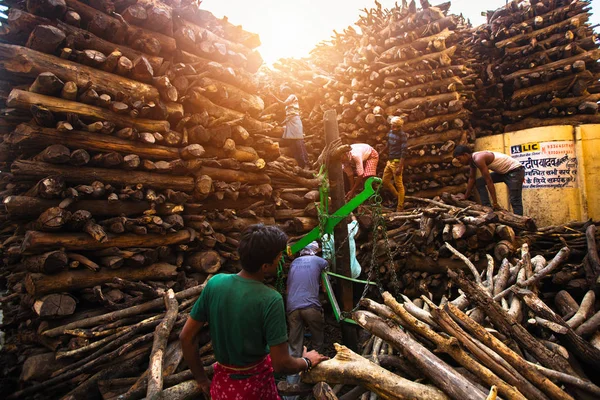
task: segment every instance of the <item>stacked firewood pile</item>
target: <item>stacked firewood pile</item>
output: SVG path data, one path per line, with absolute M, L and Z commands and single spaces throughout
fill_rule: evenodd
M 451 284 L 441 297 L 425 289 L 422 293 L 384 292 L 380 302 L 365 298 L 360 301 L 363 310 L 354 312 L 353 317 L 358 324 L 373 335 L 362 347 L 362 356 L 336 344 L 337 355 L 304 376 L 303 383 L 327 382 L 314 387 L 316 398 L 357 398 L 367 392 L 382 398 L 480 399 L 500 397 L 514 399 L 548 399 L 597 398 L 600 394 L 596 371 L 600 363 L 600 315 L 597 311 L 596 289 L 600 272 L 596 225 L 588 223 L 586 230 L 587 249 L 584 260 L 587 285 L 576 290 L 554 285 L 553 280 L 574 258 L 581 260 L 567 245 L 547 258 L 530 252 L 530 247 L 526 242 L 513 254 L 500 260 L 488 254 L 481 267 L 447 243 L 461 263 L 447 265 Z M 423 216 L 436 212 L 431 206 L 451 212 L 444 203 L 429 203 L 430 207 L 421 210 Z M 297 393 L 311 389 L 280 384 L 281 389 Z M 317 397 L 323 391 L 329 393 L 328 397 Z
M 459 251 L 481 270 L 487 263 L 487 254 L 491 254 L 497 261 L 513 256 L 518 250 L 521 244 L 534 242 L 535 239 L 526 241 L 522 235 L 528 234 L 533 235 L 536 230 L 535 222 L 531 218 L 519 216 L 505 211 L 494 212 L 489 208 L 468 201 L 458 200 L 450 194 L 444 194 L 442 199 L 433 200 L 408 196 L 406 211 L 384 214 L 386 230 L 384 234 L 380 227 L 373 231 L 373 226 L 382 225 L 374 220 L 368 208 L 358 215 L 361 226 L 359 260 L 367 276 L 374 280 L 385 282 L 388 289 L 411 296 L 419 296 L 430 292 L 437 298 L 442 296 L 449 290 L 449 280 L 445 270 L 464 267 L 463 261 L 456 256 Z
M 591 4 L 588 0 L 566 1 L 539 0 L 528 2 L 511 2 L 494 12 L 488 12 L 488 23 L 476 29 L 473 34 L 464 44 L 473 57 L 479 61 L 476 101 L 473 107 L 476 131 L 478 136 L 541 126 L 566 124 L 597 123 L 600 119 L 598 111 L 600 69 L 597 62 L 600 57 L 598 42 L 589 23 Z
M 309 170 L 300 172 L 293 162 L 280 156 L 278 143 L 263 138 L 274 126 L 258 120 L 265 103 L 257 94 L 256 70 L 262 61 L 254 48 L 261 44 L 257 36 L 199 9 L 195 2 L 145 0 L 125 1 L 32 0 L 4 2 L 10 5 L 7 23 L 2 25 L 0 51 L 2 123 L 1 128 L 1 231 L 2 281 L 8 291 L 0 301 L 3 312 L 2 331 L 6 333 L 2 366 L 2 389 L 7 392 L 26 387 L 16 398 L 42 395 L 51 398 L 70 392 L 73 399 L 97 394 L 98 382 L 113 376 L 139 376 L 147 366 L 153 379 L 152 393 L 159 391 L 163 376 L 173 373 L 182 357 L 175 340 L 190 307 L 209 273 L 239 271 L 237 248 L 240 231 L 252 223 L 280 224 L 291 234 L 306 232 L 318 224 L 312 203 L 317 199 L 319 182 Z M 168 372 L 156 375 L 156 367 Z
M 414 1 L 386 10 L 377 2 L 375 8 L 365 9 L 356 24 L 362 29 L 360 34 L 350 27 L 341 33 L 336 32 L 330 41 L 319 44 L 305 60 L 280 60 L 274 70 L 266 73 L 267 80 L 275 90 L 282 84 L 286 84 L 296 91 L 304 110 L 303 120 L 310 149 L 322 148 L 322 115 L 325 110 L 335 109 L 338 115 L 340 134 L 345 143 L 369 143 L 379 151 L 384 149 L 386 135 L 390 128 L 388 120 L 392 115 L 406 116 L 406 125 L 402 128 L 410 134 L 408 157 L 405 166 L 405 185 L 408 193 L 421 197 L 433 197 L 445 191 L 455 193 L 463 191 L 465 182 L 464 170 L 451 165 L 451 154 L 457 143 L 473 143 L 475 138 L 469 123 L 469 113 L 463 106 L 475 79 L 459 46 L 467 27 L 463 18 L 446 14 L 451 3 L 444 3 L 436 7 L 423 0 L 418 10 Z M 269 117 L 277 114 L 281 120 L 282 108 L 267 106 Z M 385 164 L 386 154 L 380 154 L 380 171 Z

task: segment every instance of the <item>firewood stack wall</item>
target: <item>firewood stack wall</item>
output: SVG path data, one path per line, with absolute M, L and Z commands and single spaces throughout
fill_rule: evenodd
M 415 1 L 389 9 L 383 9 L 379 3 L 372 9 L 364 9 L 356 25 L 361 28 L 361 33 L 350 27 L 332 37 L 331 41 L 319 44 L 307 59 L 301 60 L 284 59 L 275 64 L 275 70 L 268 73 L 263 85 L 276 89 L 283 83 L 295 89 L 300 99 L 309 150 L 316 154 L 323 147 L 322 116 L 326 109 L 335 109 L 338 115 L 340 134 L 345 143 L 368 143 L 380 151 L 384 148 L 389 127 L 389 116 L 406 115 L 405 131 L 410 132 L 409 152 L 404 173 L 407 193 L 422 197 L 433 197 L 444 191 L 455 193 L 465 190 L 465 178 L 463 169 L 452 166 L 452 151 L 458 143 L 473 143 L 475 138 L 469 123 L 469 113 L 463 105 L 472 91 L 475 75 L 466 63 L 459 46 L 466 28 L 464 18 L 448 14 L 449 2 L 433 7 L 426 1 L 421 1 L 421 9 L 417 9 Z M 383 170 L 388 154 L 380 154 L 379 172 Z M 272 108 L 267 105 L 269 119 L 274 115 Z
M 600 98 L 600 68 L 597 62 L 600 58 L 599 43 L 589 22 L 591 4 L 588 0 L 566 1 L 539 0 L 528 2 L 511 2 L 498 10 L 488 12 L 488 23 L 477 28 L 465 44 L 474 60 L 479 77 L 476 83 L 473 123 L 478 137 L 541 126 L 568 124 L 596 123 L 600 121 L 597 102 Z
M 280 157 L 279 144 L 259 136 L 272 130 L 273 125 L 257 120 L 265 105 L 258 95 L 255 73 L 263 60 L 255 49 L 260 43 L 258 36 L 198 8 L 195 2 L 146 0 L 130 1 L 31 0 L 6 2 L 10 8 L 0 36 L 0 101 L 3 111 L 0 128 L 2 220 L 2 278 L 7 282 L 9 297 L 2 300 L 8 355 L 16 357 L 4 365 L 19 369 L 25 358 L 45 348 L 56 352 L 81 349 L 70 361 L 89 355 L 89 335 L 65 334 L 47 336 L 40 333 L 71 319 L 84 319 L 83 312 L 101 314 L 159 299 L 169 288 L 178 293 L 203 282 L 210 273 L 240 270 L 236 250 L 241 230 L 253 223 L 279 224 L 291 234 L 306 232 L 318 224 L 314 207 L 305 208 L 318 199 L 318 182 L 309 171 L 298 172 L 293 162 Z M 72 371 L 61 371 L 59 381 L 69 375 Z M 183 313 L 175 326 L 181 328 Z

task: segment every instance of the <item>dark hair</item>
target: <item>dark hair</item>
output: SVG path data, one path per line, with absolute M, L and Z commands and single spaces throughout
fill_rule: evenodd
M 472 151 L 470 147 L 463 145 L 460 145 L 456 146 L 453 153 L 453 157 L 457 157 L 464 154 L 472 154 Z
M 239 242 L 238 251 L 242 267 L 246 272 L 253 273 L 259 271 L 262 265 L 271 263 L 275 260 L 279 253 L 285 250 L 288 238 L 286 234 L 279 228 L 275 226 L 267 226 L 261 223 L 249 226 L 243 233 Z

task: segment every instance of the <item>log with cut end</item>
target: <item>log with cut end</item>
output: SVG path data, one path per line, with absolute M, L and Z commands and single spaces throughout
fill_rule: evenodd
M 51 293 L 68 292 L 96 286 L 110 282 L 117 276 L 123 279 L 136 281 L 167 280 L 172 279 L 177 276 L 176 266 L 164 263 L 158 263 L 142 268 L 129 268 L 117 270 L 102 269 L 96 272 L 85 269 L 72 270 L 53 275 L 33 274 L 27 274 L 25 281 L 25 286 L 28 293 L 34 296 L 39 296 Z
M 52 113 L 65 114 L 75 114 L 83 119 L 91 122 L 98 121 L 112 121 L 118 128 L 131 127 L 135 127 L 141 131 L 160 132 L 164 133 L 170 130 L 169 122 L 138 118 L 132 118 L 125 116 L 116 114 L 102 108 L 66 100 L 24 91 L 17 89 L 13 89 L 10 94 L 7 100 L 8 106 L 29 111 L 32 106 L 43 106 Z
M 175 39 L 166 35 L 157 32 L 153 32 L 124 23 L 115 18 L 103 13 L 99 13 L 97 10 L 77 0 L 66 0 L 67 6 L 80 15 L 83 23 L 88 25 L 88 30 L 97 35 L 102 37 L 107 40 L 116 43 L 127 43 L 129 46 L 148 54 L 155 56 L 162 54 L 171 54 L 176 50 L 177 46 Z
M 166 175 L 146 172 L 133 171 L 123 174 L 119 170 L 85 167 L 74 169 L 67 166 L 61 166 L 39 162 L 24 160 L 13 162 L 12 167 L 13 173 L 26 179 L 39 179 L 52 174 L 60 175 L 68 182 L 79 184 L 86 184 L 98 180 L 106 184 L 117 185 L 135 185 L 140 184 L 158 189 L 171 189 L 188 192 L 194 192 L 196 186 L 194 177 Z M 257 183 L 265 183 L 263 180 L 269 176 L 251 173 L 242 173 L 238 171 L 223 170 L 221 171 L 216 171 L 215 175 L 223 178 L 227 177 L 232 181 L 236 181 L 235 177 L 235 173 L 259 180 Z M 216 167 L 211 170 L 218 170 Z M 220 180 L 226 179 L 216 178 Z
M 42 254 L 23 258 L 23 265 L 27 271 L 40 273 L 51 274 L 59 272 L 67 268 L 68 262 L 68 258 L 65 252 L 61 250 L 55 250 Z
M 64 82 L 72 81 L 80 88 L 92 84 L 100 91 L 115 97 L 119 93 L 123 93 L 134 99 L 144 99 L 148 101 L 159 99 L 159 93 L 157 89 L 150 85 L 129 79 L 110 73 L 30 49 L 24 47 L 0 43 L 0 71 L 22 77 L 36 78 L 41 73 L 50 72 Z
M 151 399 L 156 397 L 163 390 L 163 359 L 168 340 L 178 314 L 178 302 L 172 289 L 169 289 L 163 296 L 167 310 L 164 318 L 155 330 L 154 338 L 148 370 L 149 372 L 147 392 L 147 398 Z
M 221 267 L 221 263 L 219 254 L 215 251 L 209 250 L 210 251 L 205 251 L 193 253 L 189 254 L 184 261 L 195 271 L 209 274 L 213 274 L 218 272 Z
M 182 230 L 175 233 L 165 235 L 155 234 L 140 235 L 128 233 L 126 234 L 107 234 L 107 240 L 101 242 L 84 233 L 48 233 L 36 231 L 28 231 L 25 235 L 21 248 L 24 253 L 35 253 L 50 250 L 57 247 L 63 247 L 69 251 L 89 251 L 117 247 L 123 248 L 130 247 L 156 247 L 189 242 L 192 238 L 192 234 L 187 230 Z
M 591 50 L 572 57 L 566 58 L 533 68 L 520 70 L 502 77 L 505 82 L 509 82 L 516 79 L 535 73 L 541 73 L 561 68 L 568 65 L 571 65 L 578 61 L 590 62 L 594 62 L 600 58 L 600 50 Z
M 134 202 L 128 201 L 85 200 L 80 200 L 69 205 L 66 209 L 72 212 L 79 210 L 84 210 L 89 212 L 96 217 L 110 217 L 119 215 L 132 216 L 141 214 L 151 209 L 152 205 L 149 201 Z M 46 210 L 52 207 L 58 207 L 61 203 L 63 199 L 42 199 L 34 197 L 24 196 L 9 196 L 3 202 L 8 214 L 16 218 L 36 218 Z M 156 205 L 156 211 L 157 215 L 167 215 L 172 212 L 173 206 L 163 205 Z
M 50 54 L 54 53 L 65 39 L 65 34 L 59 29 L 50 25 L 37 25 L 32 31 L 26 44 L 27 47 L 37 51 Z
M 353 318 L 362 327 L 368 330 L 377 336 L 393 344 L 404 356 L 410 360 L 430 379 L 442 390 L 453 398 L 485 398 L 485 394 L 469 381 L 415 340 L 397 326 L 390 327 L 383 319 L 374 314 L 364 311 L 358 311 L 353 313 Z
M 347 384 L 363 386 L 385 399 L 448 399 L 449 397 L 437 388 L 410 381 L 385 369 L 353 352 L 346 347 L 335 343 L 336 355 L 333 359 L 322 362 L 309 372 L 302 375 L 302 381 L 306 383 L 316 383 L 325 381 L 331 384 Z
M 50 128 L 45 128 L 32 124 L 20 124 L 7 139 L 10 145 L 23 150 L 32 149 L 38 149 L 49 145 L 58 141 L 63 141 L 73 148 L 82 149 L 93 152 L 117 152 L 123 154 L 135 154 L 143 158 L 154 160 L 171 160 L 178 159 L 185 150 L 172 147 L 157 145 L 149 145 L 144 143 L 134 142 L 116 137 L 75 130 L 63 132 Z
M 204 89 L 202 94 L 214 103 L 243 113 L 247 112 L 254 116 L 260 114 L 264 109 L 264 101 L 259 96 L 247 93 L 233 85 L 215 79 L 207 78 L 202 78 L 197 82 L 196 86 Z
M 68 316 L 73 314 L 75 310 L 77 301 L 74 297 L 68 294 L 60 293 L 56 293 L 47 295 L 36 300 L 32 308 L 40 318 L 56 318 Z
M 271 124 L 265 123 L 248 116 L 243 113 L 220 106 L 215 104 L 196 90 L 192 89 L 185 100 L 190 104 L 192 108 L 197 107 L 207 111 L 212 117 L 222 119 L 225 121 L 241 121 L 240 125 L 241 125 L 251 133 L 257 132 L 270 131 L 273 127 Z

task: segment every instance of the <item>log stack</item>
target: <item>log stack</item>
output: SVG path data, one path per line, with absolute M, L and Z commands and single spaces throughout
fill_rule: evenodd
M 597 61 L 600 57 L 598 41 L 589 22 L 591 6 L 590 1 L 542 1 L 512 2 L 497 10 L 488 12 L 488 23 L 478 28 L 466 44 L 472 56 L 480 62 L 479 77 L 473 111 L 478 121 L 476 129 L 479 136 L 549 125 L 596 123 L 600 120 L 597 103 L 600 98 L 598 92 L 600 73 Z
M 9 1 L 8 20 L 2 27 L 0 49 L 2 119 L 1 168 L 2 279 L 9 292 L 0 300 L 3 312 L 2 330 L 7 334 L 3 356 L 2 390 L 22 398 L 37 396 L 56 397 L 70 392 L 71 398 L 99 397 L 99 382 L 114 376 L 137 376 L 163 352 L 176 358 L 168 374 L 174 373 L 181 357 L 176 340 L 187 312 L 200 291 L 185 292 L 205 281 L 210 273 L 239 271 L 237 246 L 241 230 L 253 223 L 281 224 L 291 234 L 307 232 L 318 223 L 309 205 L 319 198 L 313 191 L 320 184 L 308 170 L 300 173 L 288 159 L 281 158 L 278 143 L 263 138 L 274 126 L 257 119 L 265 107 L 254 75 L 262 61 L 255 48 L 260 44 L 258 36 L 198 8 L 195 2 L 146 0 L 130 1 L 31 0 L 26 2 Z M 79 320 L 88 322 L 52 335 L 46 332 Z M 162 341 L 151 345 L 154 328 L 161 332 Z M 24 362 L 31 368 L 19 381 Z
M 365 9 L 356 24 L 361 30 L 360 34 L 350 26 L 341 33 L 336 32 L 330 41 L 319 44 L 305 60 L 281 60 L 274 65 L 276 71 L 269 71 L 264 85 L 276 89 L 283 84 L 290 86 L 299 97 L 309 150 L 314 154 L 323 147 L 322 118 L 324 110 L 335 109 L 338 115 L 340 134 L 345 143 L 368 143 L 381 152 L 385 144 L 391 116 L 404 115 L 407 121 L 403 129 L 409 133 L 409 154 L 405 164 L 405 184 L 407 192 L 415 196 L 431 198 L 445 191 L 455 193 L 465 190 L 464 169 L 456 168 L 451 164 L 453 148 L 460 143 L 473 143 L 475 138 L 469 122 L 469 114 L 464 105 L 471 92 L 475 78 L 459 47 L 467 26 L 463 17 L 447 14 L 449 2 L 433 7 L 426 1 L 421 1 L 421 10 L 412 2 L 386 10 L 377 2 L 375 8 Z M 265 111 L 269 118 L 282 119 L 282 110 L 268 104 Z M 385 164 L 386 154 L 380 154 L 380 172 Z

